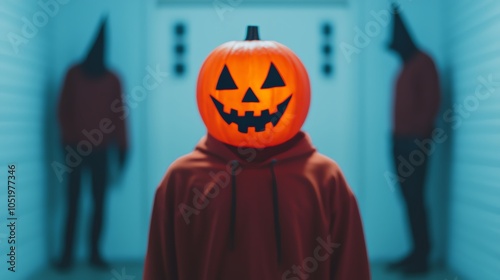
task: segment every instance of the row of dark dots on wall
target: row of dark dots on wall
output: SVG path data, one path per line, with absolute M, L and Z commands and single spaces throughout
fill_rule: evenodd
M 174 55 L 175 61 L 173 67 L 174 72 L 176 76 L 183 76 L 186 72 L 186 55 L 187 51 L 186 42 L 187 38 L 186 34 L 187 32 L 185 23 L 179 22 L 174 25 L 174 31 L 173 29 L 174 37 Z
M 179 22 L 174 25 L 174 53 L 175 62 L 173 66 L 175 75 L 180 77 L 186 73 L 186 57 L 187 49 L 186 44 L 187 32 L 185 23 Z M 321 45 L 321 72 L 327 77 L 332 76 L 334 72 L 333 61 L 333 45 L 334 29 L 332 24 L 328 22 L 324 22 L 321 27 L 322 40 Z
M 322 40 L 321 45 L 321 71 L 324 75 L 324 76 L 328 77 L 332 76 L 334 72 L 333 61 L 333 51 L 334 51 L 333 47 L 334 29 L 332 24 L 328 22 L 324 22 L 321 27 Z

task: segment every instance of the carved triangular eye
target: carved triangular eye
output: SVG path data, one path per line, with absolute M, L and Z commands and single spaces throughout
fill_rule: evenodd
M 231 75 L 227 66 L 225 65 L 219 78 L 216 88 L 216 90 L 227 90 L 238 89 Z
M 276 87 L 280 87 L 285 86 L 285 84 L 280 74 L 277 69 L 273 63 L 271 63 L 269 71 L 267 77 L 262 86 L 261 89 L 266 89 Z

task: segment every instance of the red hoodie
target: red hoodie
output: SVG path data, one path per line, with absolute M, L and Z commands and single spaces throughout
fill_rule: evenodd
M 104 148 L 114 140 L 121 149 L 127 148 L 127 141 L 125 119 L 125 115 L 126 109 L 123 104 L 121 86 L 119 79 L 115 74 L 109 71 L 101 77 L 93 78 L 85 76 L 81 65 L 76 65 L 70 68 L 65 78 L 63 87 L 59 103 L 58 114 L 62 135 L 62 141 L 64 145 L 75 145 L 84 141 L 88 141 L 93 138 L 100 140 L 92 143 L 99 148 Z
M 370 279 L 369 268 L 362 225 L 356 200 L 339 167 L 335 162 L 316 151 L 307 135 L 301 132 L 295 138 L 280 146 L 258 150 L 250 148 L 229 147 L 209 135 L 201 140 L 194 152 L 175 161 L 170 167 L 157 190 L 152 214 L 148 248 L 143 279 L 180 280 L 257 280 L 298 279 L 323 280 L 330 279 L 361 280 Z
M 393 127 L 393 133 L 397 136 L 429 137 L 434 127 L 434 123 L 439 110 L 440 102 L 440 90 L 438 73 L 435 65 L 431 57 L 420 51 L 407 62 L 406 62 L 397 79 L 394 98 Z

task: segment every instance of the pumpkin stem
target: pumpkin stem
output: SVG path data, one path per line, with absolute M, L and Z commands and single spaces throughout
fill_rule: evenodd
M 245 41 L 246 40 L 260 40 L 259 36 L 258 27 L 259 26 L 248 26 L 247 29 L 247 33 Z

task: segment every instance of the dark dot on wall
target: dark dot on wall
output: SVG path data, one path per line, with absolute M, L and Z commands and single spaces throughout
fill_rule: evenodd
M 176 63 L 174 68 L 175 72 L 177 75 L 181 75 L 184 74 L 185 70 L 185 68 L 184 64 L 180 63 Z
M 329 23 L 325 23 L 324 25 L 323 23 L 322 31 L 325 36 L 327 36 L 331 34 L 332 32 L 332 28 L 330 24 Z
M 177 23 L 175 26 L 175 34 L 179 36 L 183 35 L 185 32 L 185 25 L 182 23 Z
M 332 48 L 331 45 L 327 44 L 323 46 L 323 53 L 327 55 L 328 55 L 332 52 Z
M 332 72 L 332 66 L 329 64 L 324 64 L 323 67 L 323 73 L 327 75 L 331 74 Z
M 175 47 L 175 52 L 180 55 L 181 54 L 185 53 L 185 46 L 181 44 L 177 44 Z

